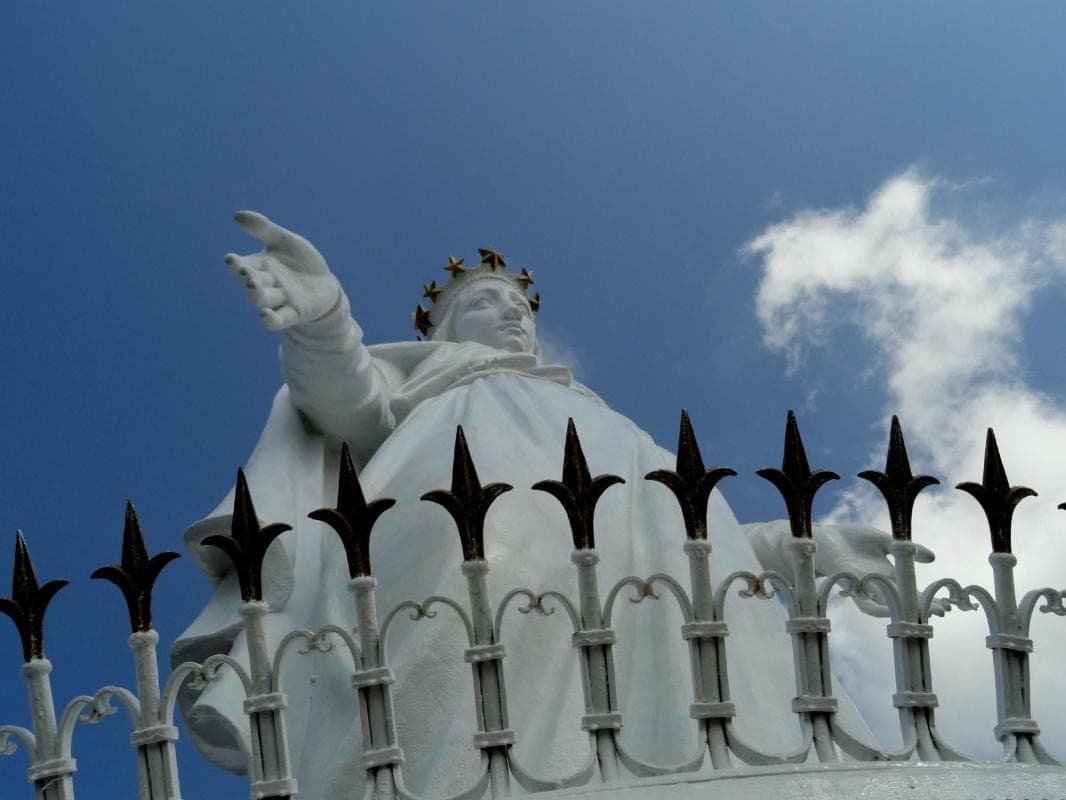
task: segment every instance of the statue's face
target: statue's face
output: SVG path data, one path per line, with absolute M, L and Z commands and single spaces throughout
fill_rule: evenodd
M 534 324 L 528 300 L 511 285 L 502 280 L 479 280 L 464 290 L 457 300 L 458 305 L 454 322 L 454 335 L 457 342 L 472 341 L 497 349 L 513 352 L 532 352 L 534 348 Z

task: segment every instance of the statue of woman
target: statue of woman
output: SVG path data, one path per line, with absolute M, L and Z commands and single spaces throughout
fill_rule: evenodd
M 440 594 L 462 599 L 461 551 L 452 520 L 441 507 L 418 498 L 449 483 L 456 425 L 462 425 L 482 483 L 504 481 L 516 488 L 495 501 L 487 515 L 484 539 L 493 599 L 518 586 L 573 593 L 574 577 L 566 516 L 554 498 L 528 487 L 560 474 L 567 419 L 574 418 L 592 472 L 619 474 L 626 482 L 604 493 L 596 518 L 603 590 L 625 575 L 687 574 L 682 518 L 671 492 L 643 477 L 653 470 L 674 468 L 674 457 L 571 376 L 569 369 L 541 362 L 528 272 L 514 275 L 490 249 L 476 268 L 451 258 L 449 282 L 425 287 L 432 308 L 415 312 L 425 341 L 366 346 L 340 284 L 312 244 L 254 212 L 238 212 L 237 223 L 265 245 L 258 254 L 225 257 L 268 329 L 278 331 L 285 383 L 245 470 L 260 519 L 294 526 L 269 551 L 263 578 L 272 646 L 288 631 L 333 622 L 352 627 L 355 618 L 338 538 L 305 514 L 335 502 L 339 442 L 349 443 L 367 498 L 394 497 L 398 504 L 379 519 L 370 544 L 379 611 L 384 615 L 400 601 Z M 464 639 L 442 613 L 431 621 L 396 621 L 387 654 L 397 678 L 393 693 L 408 786 L 438 796 L 465 786 L 478 757 L 469 744 L 474 723 Z M 551 617 L 508 615 L 503 633 L 511 725 L 517 733 L 516 751 L 528 769 L 560 777 L 583 763 L 588 745 L 578 722 L 583 711 L 578 663 L 562 613 Z M 620 608 L 615 616 L 617 677 L 626 748 L 649 761 L 680 762 L 695 749 L 695 729 L 686 712 L 692 696 L 687 652 L 678 632 L 681 616 L 664 601 Z M 292 756 L 302 798 L 356 796 L 362 781 L 360 728 L 345 659 L 333 653 L 289 657 L 284 675 Z M 795 692 L 791 650 L 781 605 L 773 600 L 729 600 L 731 685 L 738 731 L 764 749 L 785 751 L 799 739 L 789 700 Z M 221 553 L 199 544 L 206 535 L 228 531 L 233 492 L 210 515 L 190 528 L 184 539 L 217 587 L 213 600 L 173 647 L 173 661 L 200 660 L 217 651 L 245 659 L 237 579 Z M 248 749 L 242 690 L 232 674 L 224 674 L 200 692 L 186 692 L 183 711 L 196 744 L 215 764 L 244 772 Z M 713 581 L 737 570 L 759 571 L 760 560 L 717 491 L 707 511 Z M 845 568 L 885 572 L 887 543 L 868 535 L 866 553 L 850 549 Z M 788 525 L 758 529 L 755 539 L 767 566 L 779 567 Z M 864 727 L 845 695 L 840 712 L 852 729 Z

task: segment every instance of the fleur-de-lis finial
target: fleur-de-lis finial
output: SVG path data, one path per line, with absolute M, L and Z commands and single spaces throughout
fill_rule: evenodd
M 152 557 L 148 556 L 139 524 L 132 502 L 126 502 L 121 559 L 120 564 L 100 567 L 92 573 L 91 578 L 108 580 L 120 589 L 127 605 L 132 630 L 144 632 L 151 628 L 151 597 L 154 585 L 163 568 L 181 555 L 172 551 L 164 551 Z
M 682 409 L 675 471 L 657 470 L 646 474 L 646 479 L 662 483 L 672 491 L 681 507 L 688 539 L 707 539 L 706 517 L 709 495 L 721 478 L 738 474 L 733 469 L 726 467 L 705 468 L 688 414 Z
M 911 541 L 911 522 L 914 503 L 919 493 L 926 488 L 940 483 L 936 478 L 926 475 L 913 476 L 901 428 L 898 417 L 894 415 L 891 421 L 889 441 L 884 472 L 869 470 L 858 473 L 858 477 L 865 479 L 878 488 L 884 497 L 889 510 L 893 539 L 907 541 Z
M 255 510 L 243 470 L 238 468 L 230 536 L 215 534 L 203 538 L 202 544 L 218 548 L 225 553 L 233 564 L 238 576 L 242 601 L 262 601 L 262 567 L 266 552 L 271 543 L 283 533 L 292 529 L 289 525 L 281 523 L 270 524 L 261 528 Z
M 462 427 L 458 425 L 455 440 L 451 490 L 433 490 L 422 495 L 421 500 L 433 502 L 443 506 L 453 518 L 457 527 L 465 561 L 484 560 L 484 521 L 488 508 L 500 496 L 514 487 L 505 483 L 492 483 L 482 488 L 467 445 Z
M 568 422 L 565 442 L 562 475 L 562 481 L 544 480 L 533 485 L 532 489 L 547 492 L 558 500 L 566 512 L 570 524 L 572 537 L 575 549 L 582 550 L 593 549 L 595 545 L 594 520 L 595 506 L 605 490 L 615 484 L 625 483 L 621 477 L 609 473 L 592 477 L 580 443 L 572 417 Z
M 792 535 L 797 538 L 812 538 L 811 519 L 814 496 L 826 482 L 840 478 L 836 473 L 828 470 L 811 471 L 800 434 L 794 412 L 789 409 L 787 418 L 782 469 L 766 468 L 757 470 L 758 475 L 771 482 L 783 497 L 788 512 Z
M 993 430 L 989 428 L 987 432 L 982 483 L 969 482 L 959 483 L 956 488 L 966 492 L 975 498 L 981 505 L 988 521 L 993 552 L 1000 553 L 1011 553 L 1011 530 L 1013 511 L 1021 499 L 1038 494 L 1033 490 L 1024 486 L 1010 486 L 1000 455 Z
M 324 508 L 311 512 L 308 517 L 328 524 L 340 538 L 346 554 L 350 577 L 372 575 L 369 557 L 370 537 L 373 527 L 380 515 L 393 506 L 396 501 L 389 498 L 378 499 L 368 504 L 362 491 L 347 443 L 342 443 L 336 508 Z
M 22 532 L 17 530 L 11 597 L 0 597 L 0 611 L 10 617 L 16 626 L 20 637 L 25 661 L 44 658 L 43 623 L 47 606 L 58 591 L 69 583 L 65 580 L 52 580 L 39 587 L 37 577 Z

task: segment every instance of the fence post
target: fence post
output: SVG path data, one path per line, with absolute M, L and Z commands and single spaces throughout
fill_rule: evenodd
M 44 652 L 43 629 L 44 617 L 48 604 L 58 591 L 68 584 L 67 580 L 52 580 L 40 587 L 22 531 L 16 533 L 15 557 L 11 597 L 0 597 L 0 610 L 12 619 L 19 632 L 25 662 L 22 669 L 27 685 L 32 723 L 31 765 L 26 774 L 33 786 L 36 800 L 74 800 L 72 776 L 76 769 L 76 761 L 64 750 L 58 728 L 50 678 L 52 667 Z
M 489 569 L 484 554 L 484 519 L 491 502 L 514 487 L 503 483 L 493 483 L 482 488 L 462 429 L 460 425 L 456 431 L 451 489 L 427 492 L 420 499 L 437 503 L 447 510 L 456 524 L 463 552 L 462 571 L 467 580 L 474 644 L 466 650 L 464 657 L 472 666 L 475 708 L 479 729 L 474 736 L 474 745 L 488 755 L 491 794 L 494 798 L 510 796 L 510 773 L 508 750 L 515 740 L 514 732 L 508 728 L 503 676 L 500 662 L 505 655 L 503 646 L 495 642 L 491 610 L 485 577 Z
M 252 757 L 249 771 L 252 777 L 252 796 L 258 800 L 287 800 L 297 794 L 297 783 L 291 773 L 284 715 L 286 699 L 284 694 L 274 690 L 275 680 L 264 620 L 270 609 L 262 597 L 262 568 L 267 549 L 274 540 L 292 527 L 277 523 L 260 527 L 243 470 L 238 469 L 231 532 L 229 536 L 218 534 L 205 537 L 202 544 L 220 549 L 229 557 L 238 576 L 242 600 L 239 613 L 244 621 L 251 680 L 251 692 L 244 702 L 244 710 L 249 719 Z
M 833 742 L 829 717 L 837 711 L 837 702 L 832 693 L 828 645 L 829 619 L 820 615 L 815 575 L 814 557 L 816 545 L 812 538 L 811 516 L 814 496 L 825 483 L 840 477 L 831 471 L 810 469 L 794 413 L 790 409 L 787 418 L 782 469 L 766 468 L 758 470 L 757 474 L 774 484 L 786 502 L 793 539 L 790 543 L 793 555 L 792 614 L 785 628 L 792 635 L 798 696 L 793 699 L 793 711 L 808 718 L 812 725 L 815 749 L 821 762 L 839 761 Z

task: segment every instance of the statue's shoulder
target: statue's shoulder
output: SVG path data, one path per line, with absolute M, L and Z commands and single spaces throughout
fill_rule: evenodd
M 379 373 L 386 377 L 389 382 L 394 384 L 403 382 L 419 365 L 432 356 L 446 343 L 422 341 L 396 342 L 371 345 L 367 348 Z

